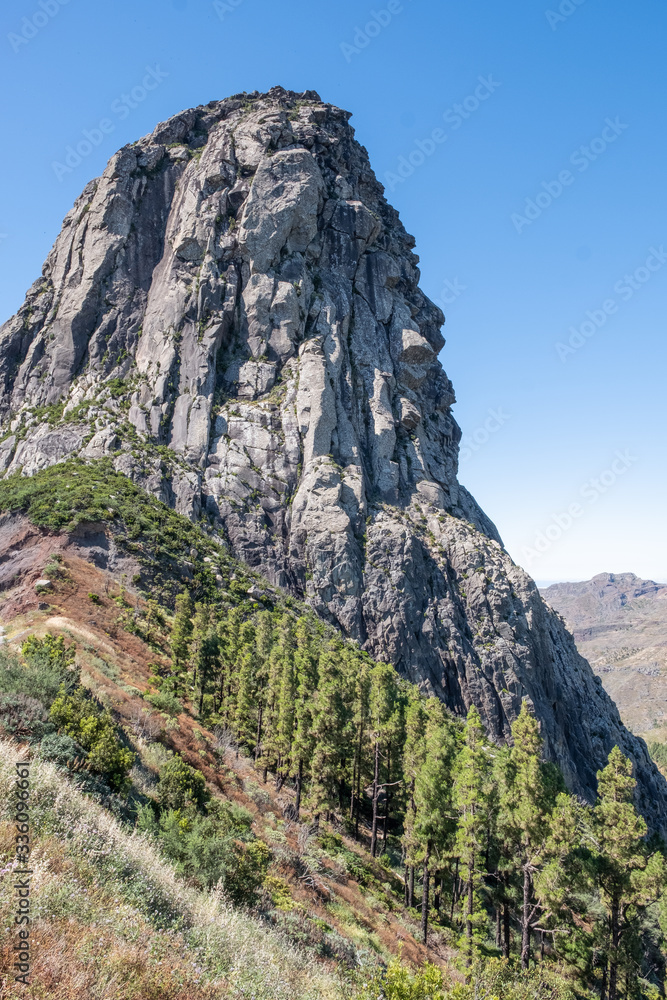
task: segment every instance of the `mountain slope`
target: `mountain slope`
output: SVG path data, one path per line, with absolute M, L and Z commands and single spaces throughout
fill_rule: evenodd
M 605 689 L 616 702 L 624 722 L 633 732 L 643 735 L 648 739 L 656 739 L 667 722 L 667 586 L 638 578 L 633 574 L 615 574 L 603 573 L 586 582 L 555 584 L 542 591 L 545 600 L 562 615 L 573 634 L 579 650 L 600 677 Z
M 545 605 L 530 578 L 511 562 L 495 528 L 456 479 L 460 432 L 452 415 L 453 387 L 438 362 L 443 314 L 421 293 L 413 241 L 388 203 L 344 112 L 323 102 L 312 91 L 299 95 L 275 88 L 267 94 L 243 95 L 181 113 L 114 156 L 100 179 L 88 185 L 74 207 L 23 307 L 0 331 L 0 469 L 28 474 L 71 456 L 110 457 L 115 468 L 191 519 L 202 514 L 235 555 L 299 597 L 307 598 L 317 613 L 461 713 L 474 702 L 493 738 L 505 740 L 525 698 L 535 706 L 550 757 L 559 764 L 570 786 L 590 798 L 595 794 L 595 774 L 616 742 L 636 763 L 641 807 L 655 827 L 667 828 L 667 787 L 639 741 L 632 737 L 556 614 Z

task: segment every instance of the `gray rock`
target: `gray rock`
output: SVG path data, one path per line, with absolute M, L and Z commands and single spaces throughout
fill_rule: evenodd
M 344 111 L 322 103 L 312 91 L 300 96 L 275 87 L 269 94 L 220 102 L 182 113 L 115 155 L 102 175 L 79 197 L 23 306 L 0 330 L 0 470 L 30 473 L 75 454 L 110 455 L 116 468 L 191 519 L 205 511 L 235 554 L 279 585 L 309 600 L 318 613 L 460 714 L 476 703 L 494 740 L 507 740 L 523 699 L 530 701 L 539 717 L 548 755 L 561 766 L 571 789 L 592 798 L 598 770 L 616 742 L 637 765 L 639 804 L 655 828 L 667 828 L 667 785 L 647 756 L 645 744 L 630 734 L 560 620 L 505 551 L 494 525 L 457 480 L 460 431 L 452 414 L 453 388 L 440 364 L 442 313 L 421 291 L 414 243 L 385 197 Z M 32 417 L 31 408 L 65 403 L 65 416 Z M 133 456 L 128 418 L 148 450 L 141 460 Z M 70 417 L 85 402 L 88 422 Z

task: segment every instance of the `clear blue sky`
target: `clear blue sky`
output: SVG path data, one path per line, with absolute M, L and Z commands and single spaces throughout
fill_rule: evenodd
M 459 396 L 455 412 L 469 444 L 460 477 L 496 522 L 511 553 L 539 580 L 582 579 L 601 571 L 630 571 L 667 581 L 665 397 L 665 303 L 667 292 L 667 204 L 664 195 L 666 153 L 664 52 L 667 11 L 663 0 L 559 0 L 519 0 L 503 5 L 494 0 L 387 0 L 318 4 L 310 0 L 207 0 L 117 0 L 107 5 L 84 0 L 7 0 L 0 15 L 4 155 L 0 164 L 0 317 L 9 317 L 36 276 L 74 198 L 117 148 L 182 109 L 241 91 L 264 90 L 278 83 L 294 90 L 317 89 L 324 99 L 346 108 L 379 176 L 395 188 L 387 193 L 417 241 L 425 291 L 445 303 L 447 344 L 441 357 Z M 83 161 L 59 179 L 52 165 L 106 117 L 108 132 Z M 530 554 L 541 532 L 543 553 Z M 149 67 L 152 90 L 141 89 Z

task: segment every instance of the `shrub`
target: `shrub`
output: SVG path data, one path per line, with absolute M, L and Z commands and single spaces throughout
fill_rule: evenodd
M 25 665 L 10 651 L 0 647 L 0 694 L 22 694 L 38 701 L 47 708 L 52 705 L 61 687 L 68 691 L 73 689 L 78 682 L 78 672 L 71 667 L 73 655 L 58 644 L 61 640 L 52 641 L 53 637 L 47 635 L 42 641 L 33 637 L 24 643 L 23 650 L 27 661 Z
M 258 891 L 264 883 L 272 857 L 270 849 L 266 843 L 260 840 L 255 840 L 247 844 L 235 844 L 236 863 L 223 882 L 224 889 L 231 900 L 237 905 L 252 904 L 255 900 Z
M 118 790 L 124 785 L 127 775 L 133 764 L 135 755 L 119 743 L 113 720 L 109 712 L 101 709 L 89 698 L 83 688 L 78 688 L 73 695 L 67 695 L 64 691 L 59 694 L 51 707 L 51 719 L 65 734 L 78 742 L 88 754 L 87 765 L 90 770 L 104 776 L 112 788 Z
M 62 672 L 69 670 L 74 662 L 75 650 L 73 646 L 67 647 L 62 636 L 55 637 L 50 633 L 46 633 L 42 639 L 32 635 L 27 638 L 21 648 L 22 655 L 31 666 L 47 665 Z
M 182 702 L 176 696 L 169 692 L 165 691 L 161 691 L 148 694 L 145 699 L 157 710 L 173 716 L 180 714 L 183 710 Z
M 84 760 L 87 756 L 86 752 L 74 739 L 64 734 L 51 733 L 43 737 L 40 744 L 39 751 L 40 757 L 61 766 L 68 766 Z
M 41 736 L 48 719 L 48 713 L 41 701 L 22 693 L 0 694 L 0 724 L 7 732 L 19 738 L 33 735 L 37 731 Z
M 179 874 L 192 879 L 202 887 L 210 889 L 220 884 L 231 901 L 239 905 L 253 903 L 264 882 L 271 859 L 271 852 L 264 842 L 255 839 L 246 844 L 241 838 L 250 838 L 251 815 L 246 809 L 216 799 L 211 805 L 209 813 L 204 815 L 193 806 L 164 809 L 157 817 L 152 806 L 144 806 L 138 811 L 137 830 L 149 834 L 158 841 L 163 852 L 174 864 Z
M 159 804 L 163 810 L 183 810 L 191 806 L 199 809 L 203 809 L 210 796 L 207 790 L 203 774 L 191 767 L 179 756 L 174 756 L 165 766 L 161 772 L 157 788 Z
M 375 1000 L 380 996 L 387 1000 L 445 1000 L 454 994 L 445 993 L 443 972 L 435 966 L 427 963 L 422 970 L 413 974 L 397 960 L 393 960 L 389 964 L 385 972 L 376 974 L 366 981 L 356 995 L 354 1000 Z M 503 993 L 503 1000 L 510 1000 Z M 478 996 L 474 991 L 471 996 Z

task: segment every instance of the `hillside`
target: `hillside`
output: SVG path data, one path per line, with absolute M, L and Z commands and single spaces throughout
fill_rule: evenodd
M 622 925 L 629 953 L 609 953 L 609 969 L 636 977 L 664 975 L 656 930 L 655 897 L 667 883 L 667 864 L 643 839 L 647 827 L 634 811 L 629 762 L 613 754 L 600 782 L 600 805 L 592 809 L 567 794 L 557 768 L 540 760 L 541 742 L 534 717 L 524 708 L 513 728 L 514 747 L 503 751 L 487 739 L 474 707 L 464 723 L 359 649 L 284 592 L 252 574 L 207 533 L 101 463 L 72 460 L 30 477 L 14 477 L 0 484 L 1 579 L 0 740 L 0 839 L 5 887 L 16 869 L 14 825 L 16 761 L 28 761 L 32 935 L 31 996 L 64 1000 L 131 1000 L 203 998 L 317 998 L 471 1000 L 484 988 L 510 1000 L 587 998 L 608 968 L 593 961 L 606 924 L 604 896 L 593 872 L 608 870 L 604 832 L 622 821 L 633 857 L 618 857 L 634 875 Z M 14 1000 L 27 994 L 13 980 L 11 935 L 7 935 L 1 959 L 3 995 Z M 13 899 L 5 893 L 0 916 L 9 930 Z M 590 835 L 603 838 L 591 852 Z
M 586 582 L 555 584 L 542 591 L 545 600 L 562 615 L 573 634 L 580 653 L 587 659 L 618 707 L 625 725 L 648 741 L 667 742 L 667 585 L 641 579 L 632 574 L 613 574 L 603 573 Z
M 195 523 L 201 518 L 229 554 L 288 592 L 375 659 L 390 662 L 404 678 L 437 697 L 462 719 L 474 704 L 492 740 L 506 742 L 525 702 L 534 707 L 549 756 L 572 790 L 593 802 L 599 770 L 616 744 L 634 762 L 639 803 L 653 830 L 667 831 L 667 785 L 638 741 L 622 725 L 618 711 L 529 577 L 511 561 L 493 524 L 457 480 L 460 431 L 453 416 L 454 391 L 440 363 L 442 313 L 422 292 L 414 240 L 399 221 L 349 123 L 350 114 L 323 101 L 312 91 L 296 94 L 276 87 L 266 94 L 242 94 L 182 112 L 117 153 L 77 200 L 21 309 L 0 328 L 0 472 L 30 476 L 68 458 L 107 459 L 114 470 Z

